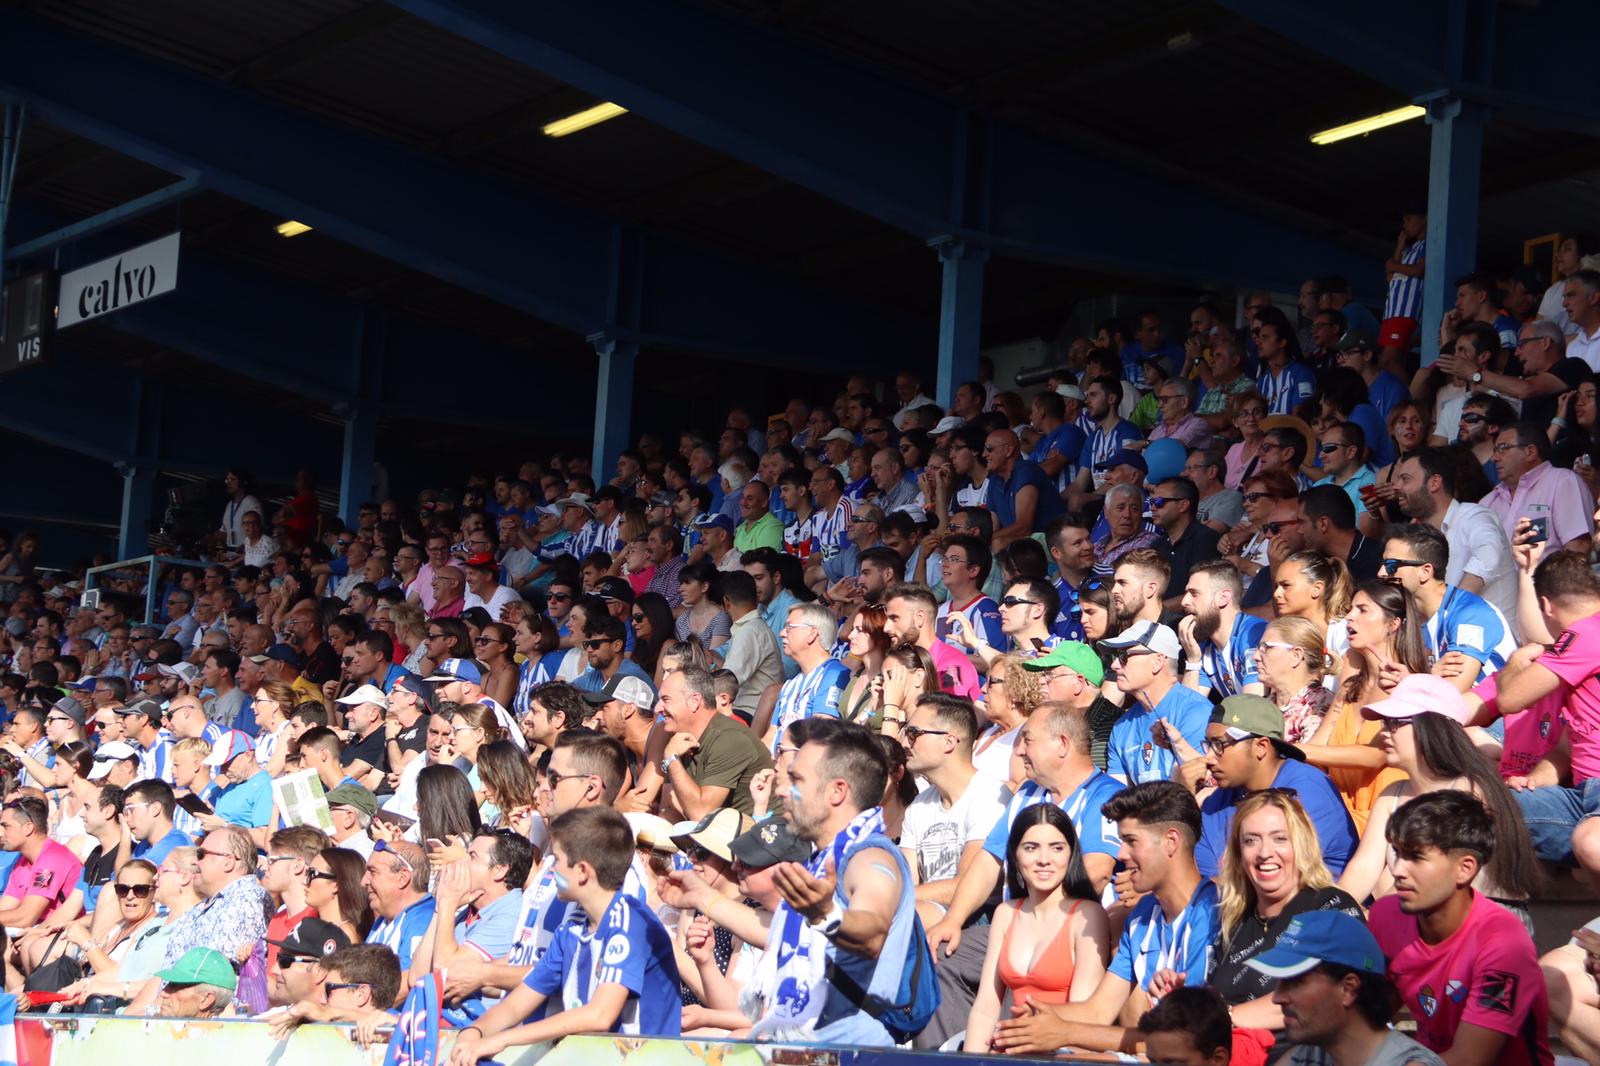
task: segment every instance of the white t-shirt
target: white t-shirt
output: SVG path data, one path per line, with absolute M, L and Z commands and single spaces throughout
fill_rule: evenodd
M 1452 381 L 1440 388 L 1436 398 L 1435 421 L 1434 435 L 1453 443 L 1458 439 L 1459 420 L 1468 394 L 1468 390 Z
M 957 877 L 963 847 L 970 841 L 985 839 L 1004 814 L 1011 791 L 988 775 L 976 773 L 964 792 L 946 809 L 938 791 L 932 786 L 923 789 L 905 810 L 900 840 L 901 848 L 916 855 L 920 880 L 924 883 Z
M 1009 781 L 1011 776 L 1011 761 L 1017 737 L 1020 731 L 1020 725 L 1004 733 L 987 744 L 982 751 L 975 751 L 973 758 L 974 767 L 982 774 L 997 782 L 1003 783 Z M 991 734 L 988 729 L 979 738 L 980 743 Z
M 232 500 L 225 506 L 219 530 L 225 534 L 227 547 L 236 548 L 245 542 L 242 528 L 242 518 L 245 514 L 253 511 L 261 517 L 263 528 L 267 525 L 264 508 L 256 497 L 248 494 L 236 502 Z
M 1548 287 L 1542 298 L 1537 312 L 1539 318 L 1555 322 L 1566 333 L 1572 332 L 1570 320 L 1563 305 L 1564 280 L 1558 280 Z
M 484 607 L 494 621 L 499 621 L 501 609 L 506 605 L 520 598 L 516 592 L 508 586 L 499 584 L 487 602 L 469 591 L 464 598 L 465 600 L 464 610 L 479 606 Z

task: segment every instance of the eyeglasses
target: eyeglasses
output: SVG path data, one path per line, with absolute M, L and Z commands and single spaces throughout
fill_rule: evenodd
M 115 895 L 119 900 L 126 899 L 130 896 L 141 900 L 149 898 L 154 890 L 153 884 L 141 884 L 133 885 L 121 883 L 116 883 L 112 885 Z
M 914 745 L 919 738 L 925 735 L 950 735 L 950 731 L 934 729 L 925 729 L 909 725 L 903 725 L 900 730 L 902 739 L 909 745 Z
M 1274 521 L 1266 523 L 1263 528 L 1269 535 L 1274 536 L 1278 534 L 1286 527 L 1298 524 L 1301 521 L 1297 518 Z
M 1260 491 L 1255 492 L 1248 492 L 1242 495 L 1243 502 L 1248 503 L 1253 503 L 1265 498 L 1273 498 L 1271 493 Z
M 1493 454 L 1502 454 L 1525 447 L 1530 446 L 1514 442 L 1502 442 L 1494 444 L 1493 449 Z
M 1412 559 L 1395 558 L 1385 558 L 1380 564 L 1387 575 L 1394 576 L 1400 568 L 1427 565 L 1424 561 Z
M 578 773 L 570 774 L 562 774 L 552 769 L 546 769 L 545 776 L 547 787 L 553 792 L 562 781 L 570 779 L 587 778 L 595 775 Z
M 1038 605 L 1039 601 L 1013 596 L 1007 596 L 1001 600 L 999 606 L 1004 607 L 1013 607 L 1025 605 Z
M 474 645 L 481 645 L 493 643 L 505 643 L 504 641 L 488 636 L 480 636 L 474 639 Z
M 428 633 L 426 639 L 433 640 L 445 639 L 448 635 L 444 633 Z
M 1232 746 L 1243 741 L 1255 739 L 1254 735 L 1235 739 L 1224 736 L 1213 738 L 1207 737 L 1202 744 L 1205 749 L 1215 755 L 1220 755 Z
M 414 876 L 416 872 L 414 865 L 402 854 L 386 841 L 380 840 L 374 843 L 373 853 L 383 853 L 391 855 L 403 865 Z
M 1397 732 L 1402 728 L 1410 726 L 1414 723 L 1408 718 L 1383 718 L 1381 726 L 1381 731 L 1392 733 Z
M 300 857 L 292 855 L 268 855 L 266 861 L 268 866 L 280 861 L 297 861 Z
M 1240 410 L 1237 417 L 1241 419 L 1249 418 L 1252 419 L 1259 419 L 1265 416 L 1265 411 L 1252 408 L 1246 408 Z

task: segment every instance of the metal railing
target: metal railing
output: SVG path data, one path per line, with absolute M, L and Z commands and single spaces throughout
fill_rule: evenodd
M 94 567 L 86 571 L 84 593 L 96 588 L 96 580 L 99 575 L 120 572 L 131 574 L 143 568 L 145 579 L 145 609 L 141 624 L 150 624 L 155 621 L 159 586 L 157 579 L 159 568 L 169 564 L 203 569 L 210 564 L 196 560 L 158 555 L 148 555 Z

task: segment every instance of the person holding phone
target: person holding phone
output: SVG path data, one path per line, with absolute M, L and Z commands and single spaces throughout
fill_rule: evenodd
M 1551 465 L 1551 444 L 1544 427 L 1531 422 L 1521 422 L 1503 429 L 1495 441 L 1493 459 L 1501 481 L 1481 503 L 1499 517 L 1509 539 L 1514 533 L 1519 519 L 1528 516 L 1541 540 L 1547 541 L 1547 551 L 1570 550 L 1587 555 L 1593 543 L 1595 498 L 1589 484 L 1573 471 Z

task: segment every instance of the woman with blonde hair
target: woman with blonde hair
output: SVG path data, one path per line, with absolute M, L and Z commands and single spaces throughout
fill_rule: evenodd
M 1310 741 L 1301 746 L 1308 762 L 1325 770 L 1339 790 L 1359 830 L 1364 831 L 1375 800 L 1390 784 L 1405 777 L 1404 772 L 1386 764 L 1384 753 L 1374 743 L 1381 729 L 1380 722 L 1364 720 L 1359 707 L 1386 698 L 1387 691 L 1406 673 L 1427 673 L 1430 667 L 1422 632 L 1422 619 L 1411 595 L 1399 586 L 1376 580 L 1363 583 L 1356 591 L 1345 624 L 1350 648 L 1342 663 L 1343 676 L 1335 702 Z
M 1213 956 L 1216 962 L 1208 981 L 1230 1007 L 1234 1027 L 1277 1031 L 1283 1028 L 1282 1009 L 1271 1001 L 1275 980 L 1245 963 L 1271 949 L 1296 915 L 1319 910 L 1339 910 L 1358 918 L 1365 918 L 1357 901 L 1337 887 L 1325 862 L 1315 829 L 1298 798 L 1285 790 L 1270 789 L 1250 794 L 1239 802 L 1219 871 L 1219 936 Z
M 389 616 L 393 624 L 395 644 L 405 653 L 400 658 L 401 666 L 414 673 L 421 673 L 422 658 L 426 655 L 427 621 L 426 614 L 419 605 L 408 602 L 389 604 Z
M 988 675 L 985 710 L 989 723 L 973 741 L 973 767 L 994 779 L 1018 785 L 1024 775 L 1018 758 L 1014 755 L 1015 743 L 1022 725 L 1034 708 L 1043 702 L 1038 673 L 1024 669 L 1022 655 L 1008 655 L 995 660 Z
M 1315 622 L 1296 616 L 1286 616 L 1269 623 L 1256 650 L 1259 677 L 1266 686 L 1268 695 L 1284 714 L 1286 742 L 1299 745 L 1309 741 L 1315 734 L 1333 699 L 1333 692 L 1323 684 L 1325 676 L 1338 674 L 1335 662 L 1325 650 L 1324 632 Z

